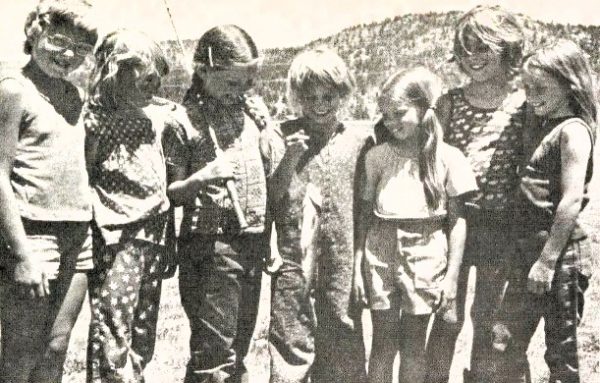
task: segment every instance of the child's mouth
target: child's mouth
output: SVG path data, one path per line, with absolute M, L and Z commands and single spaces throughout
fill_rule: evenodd
M 532 107 L 537 109 L 543 107 L 545 104 L 545 102 L 541 101 L 537 102 L 530 102 L 530 104 Z
M 485 63 L 481 64 L 477 63 L 479 64 L 471 64 L 470 63 L 469 68 L 474 71 L 478 71 L 484 68 L 486 65 Z
M 51 60 L 53 64 L 54 64 L 58 67 L 64 71 L 68 71 L 70 67 L 70 63 L 68 61 L 62 60 L 56 57 L 53 57 Z

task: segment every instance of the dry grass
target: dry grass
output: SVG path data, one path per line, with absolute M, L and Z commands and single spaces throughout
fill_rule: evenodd
M 176 278 L 165 281 L 160 311 L 155 357 L 146 370 L 147 383 L 175 383 L 182 382 L 188 355 L 189 326 L 180 302 Z M 600 273 L 596 271 L 586 295 L 586 306 L 583 321 L 579 329 L 580 351 L 582 382 L 600 382 L 600 333 Z M 65 368 L 63 383 L 83 382 L 85 378 L 85 350 L 89 312 L 87 305 L 80 317 L 73 335 Z M 249 357 L 254 361 L 255 373 L 252 383 L 268 382 L 268 362 L 265 337 L 268 324 L 268 294 L 265 294 L 259 316 L 260 324 L 255 332 L 253 354 L 261 357 Z M 595 270 L 600 269 L 600 172 L 596 172 L 591 189 L 592 201 L 581 218 L 592 237 Z M 548 371 L 543 360 L 544 346 L 542 327 L 540 325 L 529 350 L 529 358 L 532 366 L 533 382 L 537 383 L 546 382 L 548 378 Z M 470 350 L 466 346 L 467 338 L 470 334 L 470 323 L 467 324 L 459 340 L 458 351 L 453 365 L 451 383 L 462 383 L 462 371 L 468 364 Z M 270 280 L 266 277 L 263 281 L 263 286 L 267 292 Z M 365 334 L 367 347 L 370 339 L 368 325 Z M 596 163 L 600 163 L 600 156 L 597 150 Z M 368 323 L 368 316 L 364 316 Z

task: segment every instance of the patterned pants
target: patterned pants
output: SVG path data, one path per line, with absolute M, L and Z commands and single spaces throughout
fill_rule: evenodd
M 526 353 L 528 346 L 541 318 L 545 319 L 545 336 L 547 349 L 545 359 L 550 371 L 550 383 L 580 383 L 577 349 L 577 326 L 583 313 L 584 301 L 584 293 L 588 285 L 588 277 L 581 274 L 578 261 L 584 252 L 590 251 L 586 240 L 569 243 L 556 267 L 551 289 L 548 293 L 541 295 L 527 293 L 527 279 L 531 264 L 516 267 L 511 277 L 497 322 L 494 326 L 492 336 L 498 352 L 498 359 L 504 364 L 500 366 L 504 372 L 506 383 L 527 383 L 531 382 L 529 366 Z
M 152 358 L 155 344 L 156 328 L 161 290 L 161 260 L 164 248 L 145 241 L 133 240 L 115 245 L 99 245 L 95 243 L 95 270 L 89 276 L 89 291 L 92 316 L 89 333 L 87 382 L 144 383 L 143 371 L 146 365 Z
M 247 378 L 246 370 L 243 360 L 248 351 L 249 345 L 255 325 L 260 291 L 261 269 L 261 259 L 268 243 L 263 235 L 252 235 L 228 237 L 216 236 L 212 237 L 196 236 L 181 243 L 179 285 L 182 304 L 190 322 L 191 333 L 190 342 L 191 358 L 188 362 L 185 383 L 210 383 L 237 382 Z

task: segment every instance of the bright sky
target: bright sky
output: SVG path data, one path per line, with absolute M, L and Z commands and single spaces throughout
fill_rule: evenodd
M 600 3 L 596 0 L 509 0 L 505 1 L 441 0 L 92 0 L 103 31 L 119 27 L 137 28 L 143 30 L 157 40 L 174 38 L 174 34 L 165 7 L 165 2 L 169 5 L 177 30 L 182 38 L 196 38 L 212 26 L 227 23 L 237 24 L 248 31 L 260 48 L 302 45 L 317 38 L 333 34 L 346 27 L 361 23 L 366 23 L 408 13 L 456 10 L 465 11 L 480 3 L 498 3 L 513 11 L 524 13 L 540 20 L 579 24 L 594 24 L 600 22 Z M 2 7 L 0 14 L 0 61 L 19 59 L 23 38 L 23 23 L 27 14 L 36 4 L 38 0 L 0 0 Z

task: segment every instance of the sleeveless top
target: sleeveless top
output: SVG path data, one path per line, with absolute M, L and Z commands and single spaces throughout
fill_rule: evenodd
M 264 120 L 253 113 L 245 106 L 225 106 L 209 99 L 200 97 L 183 102 L 192 126 L 181 126 L 177 129 L 170 129 L 164 133 L 164 141 L 167 163 L 179 167 L 186 168 L 188 176 L 202 169 L 209 163 L 216 159 L 217 153 L 215 146 L 209 134 L 209 126 L 214 129 L 219 146 L 223 151 L 222 156 L 231 160 L 235 165 L 235 186 L 243 213 L 249 226 L 241 232 L 256 235 L 264 231 L 266 217 L 267 191 L 265 169 L 259 147 L 259 139 Z M 235 235 L 240 233 L 239 224 L 224 181 L 212 181 L 204 184 L 193 203 L 183 207 L 184 214 L 181 229 L 181 237 L 192 234 L 215 235 Z M 256 97 L 251 102 L 261 102 Z
M 537 145 L 527 164 L 520 173 L 535 180 L 544 180 L 550 182 L 545 186 L 537 186 L 545 189 L 545 193 L 531 193 L 529 201 L 522 192 L 520 196 L 525 204 L 522 209 L 527 218 L 523 225 L 531 231 L 550 230 L 558 205 L 562 197 L 561 186 L 561 137 L 563 128 L 570 124 L 581 124 L 588 132 L 592 146 L 584 180 L 584 194 L 581 207 L 582 211 L 589 201 L 588 186 L 591 180 L 593 171 L 593 154 L 595 137 L 592 127 L 579 118 L 573 117 L 553 119 L 547 121 L 541 131 L 546 134 L 540 139 L 534 141 Z M 577 222 L 571 236 L 573 240 L 584 238 L 586 234 Z M 553 208 L 545 209 L 537 207 L 536 203 L 544 204 L 550 202 Z
M 76 88 L 65 80 L 51 79 L 40 73 L 38 68 L 29 63 L 20 73 L 0 75 L 0 80 L 13 79 L 22 85 L 22 104 L 23 110 L 19 130 L 19 137 L 15 153 L 11 177 L 11 183 L 21 216 L 27 219 L 39 221 L 66 221 L 81 222 L 90 221 L 92 217 L 91 198 L 86 168 L 84 148 L 85 132 L 80 119 L 82 101 Z
M 521 161 L 523 150 L 523 136 L 525 112 L 524 101 L 524 93 L 517 91 L 508 96 L 504 106 L 498 109 L 484 109 L 475 107 L 469 104 L 464 95 L 463 89 L 457 88 L 449 91 L 449 96 L 452 104 L 449 124 L 445 133 L 445 142 L 460 149 L 468 159 L 476 176 L 479 192 L 468 202 L 484 210 L 506 211 L 511 208 L 519 182 L 517 171 Z

